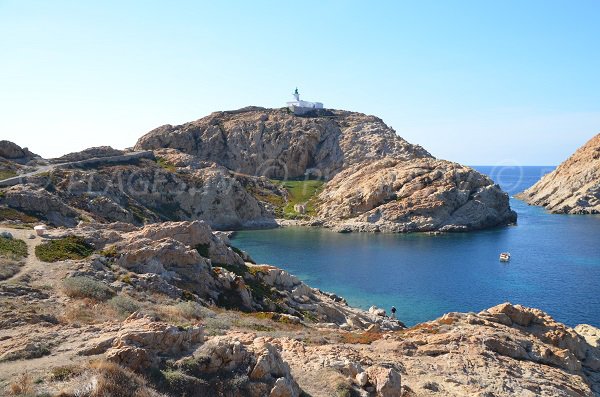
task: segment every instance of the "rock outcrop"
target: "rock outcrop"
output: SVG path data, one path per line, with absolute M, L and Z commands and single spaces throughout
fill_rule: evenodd
M 238 229 L 244 227 L 275 226 L 273 206 L 254 197 L 249 190 L 256 186 L 267 192 L 280 192 L 278 188 L 265 179 L 233 175 L 231 171 L 212 163 L 204 163 L 202 168 L 191 166 L 170 169 L 170 164 L 166 166 L 150 160 L 141 160 L 138 164 L 110 165 L 94 169 L 56 169 L 52 172 L 29 177 L 28 183 L 7 188 L 0 197 L 0 205 L 5 205 L 22 212 L 34 214 L 56 226 L 73 226 L 81 219 L 91 219 L 103 222 L 124 222 L 140 224 L 170 220 L 189 220 L 200 219 L 209 222 L 212 227 L 224 229 Z M 38 203 L 41 197 L 49 203 L 42 206 Z M 52 211 L 44 209 L 50 206 Z
M 552 172 L 546 175 L 534 185 L 516 196 L 530 204 L 542 206 L 554 213 L 577 214 L 600 214 L 600 134 L 597 134 L 557 168 Z
M 39 158 L 39 156 L 31 152 L 26 148 L 22 148 L 18 145 L 10 141 L 4 140 L 0 140 L 0 158 L 1 158 L 22 164 L 24 164 L 30 161 L 35 158 Z
M 369 159 L 376 159 L 387 155 L 406 160 L 432 156 L 419 146 L 411 144 L 401 138 L 379 118 L 358 113 L 334 110 L 326 117 L 298 117 L 283 109 L 250 108 L 227 112 L 217 112 L 196 121 L 176 126 L 164 125 L 148 133 L 138 140 L 135 150 L 171 148 L 196 156 L 203 160 L 215 162 L 239 173 L 284 179 L 303 177 L 306 171 L 312 171 L 318 177 L 328 179 L 347 166 Z
M 103 252 L 111 253 L 110 263 L 130 272 L 128 284 L 117 281 L 107 267 L 109 259 L 100 256 L 84 271 L 75 272 L 70 276 L 88 276 L 105 280 L 116 290 L 131 288 L 138 291 L 153 291 L 177 298 L 193 299 L 206 304 L 212 302 L 227 308 L 251 312 L 260 311 L 278 312 L 287 322 L 298 323 L 302 320 L 309 321 L 336 328 L 363 330 L 374 324 L 381 330 L 394 330 L 403 328 L 403 324 L 396 320 L 350 307 L 344 300 L 334 295 L 309 287 L 296 277 L 276 267 L 246 262 L 247 254 L 229 246 L 203 221 L 185 221 L 154 224 L 139 228 L 123 223 L 105 224 L 81 222 L 77 228 L 51 230 L 46 234 L 51 238 L 60 238 L 72 235 L 80 236 L 88 243 Z
M 352 231 L 419 232 L 436 230 L 443 231 L 466 231 L 508 224 L 516 222 L 516 213 L 510 209 L 508 196 L 492 180 L 468 167 L 442 160 L 427 158 L 416 159 L 408 162 L 390 158 L 381 160 L 357 164 L 346 169 L 334 177 L 319 195 L 319 216 L 325 224 L 342 231 Z
M 78 161 L 87 160 L 94 158 L 98 158 L 116 156 L 123 155 L 125 152 L 121 150 L 115 149 L 109 146 L 101 146 L 99 147 L 94 147 L 83 150 L 84 151 L 70 153 L 54 159 L 50 160 L 53 163 L 62 163 Z
M 177 357 L 187 352 L 204 341 L 203 328 L 196 326 L 181 330 L 175 326 L 160 322 L 153 321 L 152 319 L 134 312 L 123 323 L 120 330 L 112 339 L 112 345 L 106 351 L 107 360 L 137 371 L 159 366 L 161 356 Z M 95 346 L 94 352 L 100 352 L 103 345 L 108 345 L 106 340 Z
M 338 373 L 345 377 L 357 394 L 367 392 L 382 396 L 497 396 L 600 396 L 600 370 L 598 359 L 599 349 L 574 330 L 559 323 L 543 311 L 505 303 L 478 313 L 449 313 L 436 320 L 420 324 L 396 334 L 390 334 L 374 341 L 369 345 L 338 345 L 304 346 L 292 340 L 281 340 L 282 355 L 296 373 Z M 598 335 L 599 329 L 588 326 L 581 328 L 588 334 Z M 305 389 L 309 394 L 317 389 L 310 386 Z

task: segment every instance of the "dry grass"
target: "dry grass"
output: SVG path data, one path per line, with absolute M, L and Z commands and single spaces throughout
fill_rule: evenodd
M 74 377 L 81 374 L 83 370 L 82 368 L 76 365 L 66 365 L 64 366 L 55 367 L 50 370 L 49 379 L 52 381 L 65 381 Z
M 157 305 L 152 307 L 152 314 L 159 318 L 161 320 L 167 322 L 179 324 L 187 324 L 196 323 L 200 320 L 215 317 L 215 312 L 195 302 L 189 301 L 173 304 L 167 304 Z
M 11 259 L 5 258 L 0 257 L 0 281 L 5 280 L 13 276 L 18 273 L 23 264 L 19 261 Z
M 96 301 L 89 299 L 84 299 L 80 301 L 73 302 L 66 307 L 60 318 L 61 323 L 72 324 L 72 323 L 83 324 L 95 324 L 109 321 L 113 321 L 119 317 L 118 312 L 111 306 L 105 303 L 97 303 Z
M 89 364 L 87 370 L 88 376 L 84 376 L 78 379 L 80 384 L 73 385 L 67 390 L 60 392 L 56 397 L 157 397 L 162 396 L 149 386 L 146 379 L 128 369 L 107 361 L 96 361 Z M 93 376 L 97 381 L 94 383 L 90 381 Z
M 24 373 L 18 376 L 17 376 L 15 380 L 9 384 L 8 388 L 8 392 L 10 396 L 18 396 L 22 397 L 34 395 L 34 389 L 32 377 L 28 373 Z
M 427 322 L 425 323 L 421 323 L 414 326 L 407 331 L 423 331 L 432 334 L 438 334 L 439 332 L 439 326 L 435 324 Z
M 100 301 L 104 301 L 109 299 L 115 295 L 115 292 L 106 284 L 89 277 L 80 276 L 76 277 L 73 277 L 63 280 L 63 289 L 66 295 L 73 298 L 88 298 Z

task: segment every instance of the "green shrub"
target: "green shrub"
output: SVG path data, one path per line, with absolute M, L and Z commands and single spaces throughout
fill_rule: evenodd
M 176 166 L 168 161 L 168 160 L 162 157 L 157 157 L 156 160 L 158 166 L 170 172 L 176 172 Z
M 210 258 L 209 253 L 210 244 L 197 244 L 195 247 L 195 248 L 201 256 L 205 257 L 206 258 Z
M 23 240 L 12 238 L 0 237 L 0 255 L 5 256 L 11 258 L 20 258 L 28 256 L 27 244 Z
M 133 299 L 127 296 L 122 295 L 118 295 L 111 298 L 107 303 L 116 310 L 119 314 L 124 315 L 128 315 L 140 309 L 139 303 Z
M 12 170 L 0 169 L 0 180 L 2 180 L 14 177 L 18 175 L 16 172 Z
M 73 377 L 78 375 L 82 372 L 81 368 L 75 365 L 66 365 L 64 366 L 55 367 L 50 370 L 50 379 L 53 381 L 65 381 Z
M 0 207 L 0 221 L 16 221 L 24 223 L 34 223 L 39 221 L 38 218 L 27 214 L 12 208 L 6 207 Z
M 111 246 L 111 247 L 105 249 L 101 251 L 100 250 L 100 254 L 108 258 L 116 258 L 119 256 L 119 252 L 118 252 L 116 247 L 115 246 Z
M 114 296 L 115 292 L 110 287 L 103 283 L 88 277 L 82 276 L 78 276 L 65 279 L 63 282 L 63 288 L 65 293 L 69 296 L 75 298 L 89 298 L 101 301 L 107 300 Z
M 182 317 L 189 319 L 201 319 L 215 316 L 215 313 L 211 310 L 195 302 L 189 301 L 187 302 L 182 302 L 175 305 L 175 307 Z
M 41 260 L 47 262 L 53 262 L 71 259 L 76 260 L 86 258 L 94 252 L 94 248 L 90 244 L 86 243 L 82 237 L 76 236 L 69 236 L 64 238 L 49 241 L 36 246 L 35 251 L 36 256 Z

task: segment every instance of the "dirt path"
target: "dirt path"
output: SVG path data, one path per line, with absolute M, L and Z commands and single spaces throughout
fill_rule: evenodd
M 36 235 L 34 239 L 29 238 L 30 235 L 35 235 L 34 230 L 24 229 L 20 229 L 0 228 L 0 231 L 7 231 L 11 233 L 15 239 L 20 239 L 26 242 L 28 250 L 28 256 L 23 261 L 23 265 L 16 274 L 9 278 L 0 282 L 1 283 L 9 282 L 18 278 L 34 270 L 39 270 L 44 264 L 35 256 L 35 247 L 42 242 L 42 238 Z

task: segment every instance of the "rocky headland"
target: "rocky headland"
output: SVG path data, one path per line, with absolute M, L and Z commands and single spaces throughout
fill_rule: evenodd
M 600 134 L 597 134 L 552 172 L 546 175 L 533 186 L 516 196 L 532 205 L 542 206 L 554 213 L 575 214 L 600 214 Z
M 10 155 L 2 161 L 11 169 L 4 176 L 18 176 L 6 182 L 0 181 L 0 219 L 6 221 L 34 219 L 58 226 L 74 227 L 79 221 L 124 222 L 140 225 L 159 221 L 204 220 L 217 230 L 268 227 L 289 223 L 328 227 L 340 231 L 399 232 L 468 231 L 516 223 L 516 213 L 510 209 L 508 196 L 489 178 L 468 167 L 435 158 L 420 146 L 408 143 L 377 117 L 346 111 L 328 110 L 312 116 L 299 117 L 283 109 L 268 109 L 252 107 L 235 111 L 217 112 L 196 121 L 177 126 L 165 125 L 150 132 L 139 139 L 133 150 L 121 151 L 106 147 L 92 148 L 29 166 L 24 168 L 10 159 L 18 154 L 9 143 L 3 144 Z

